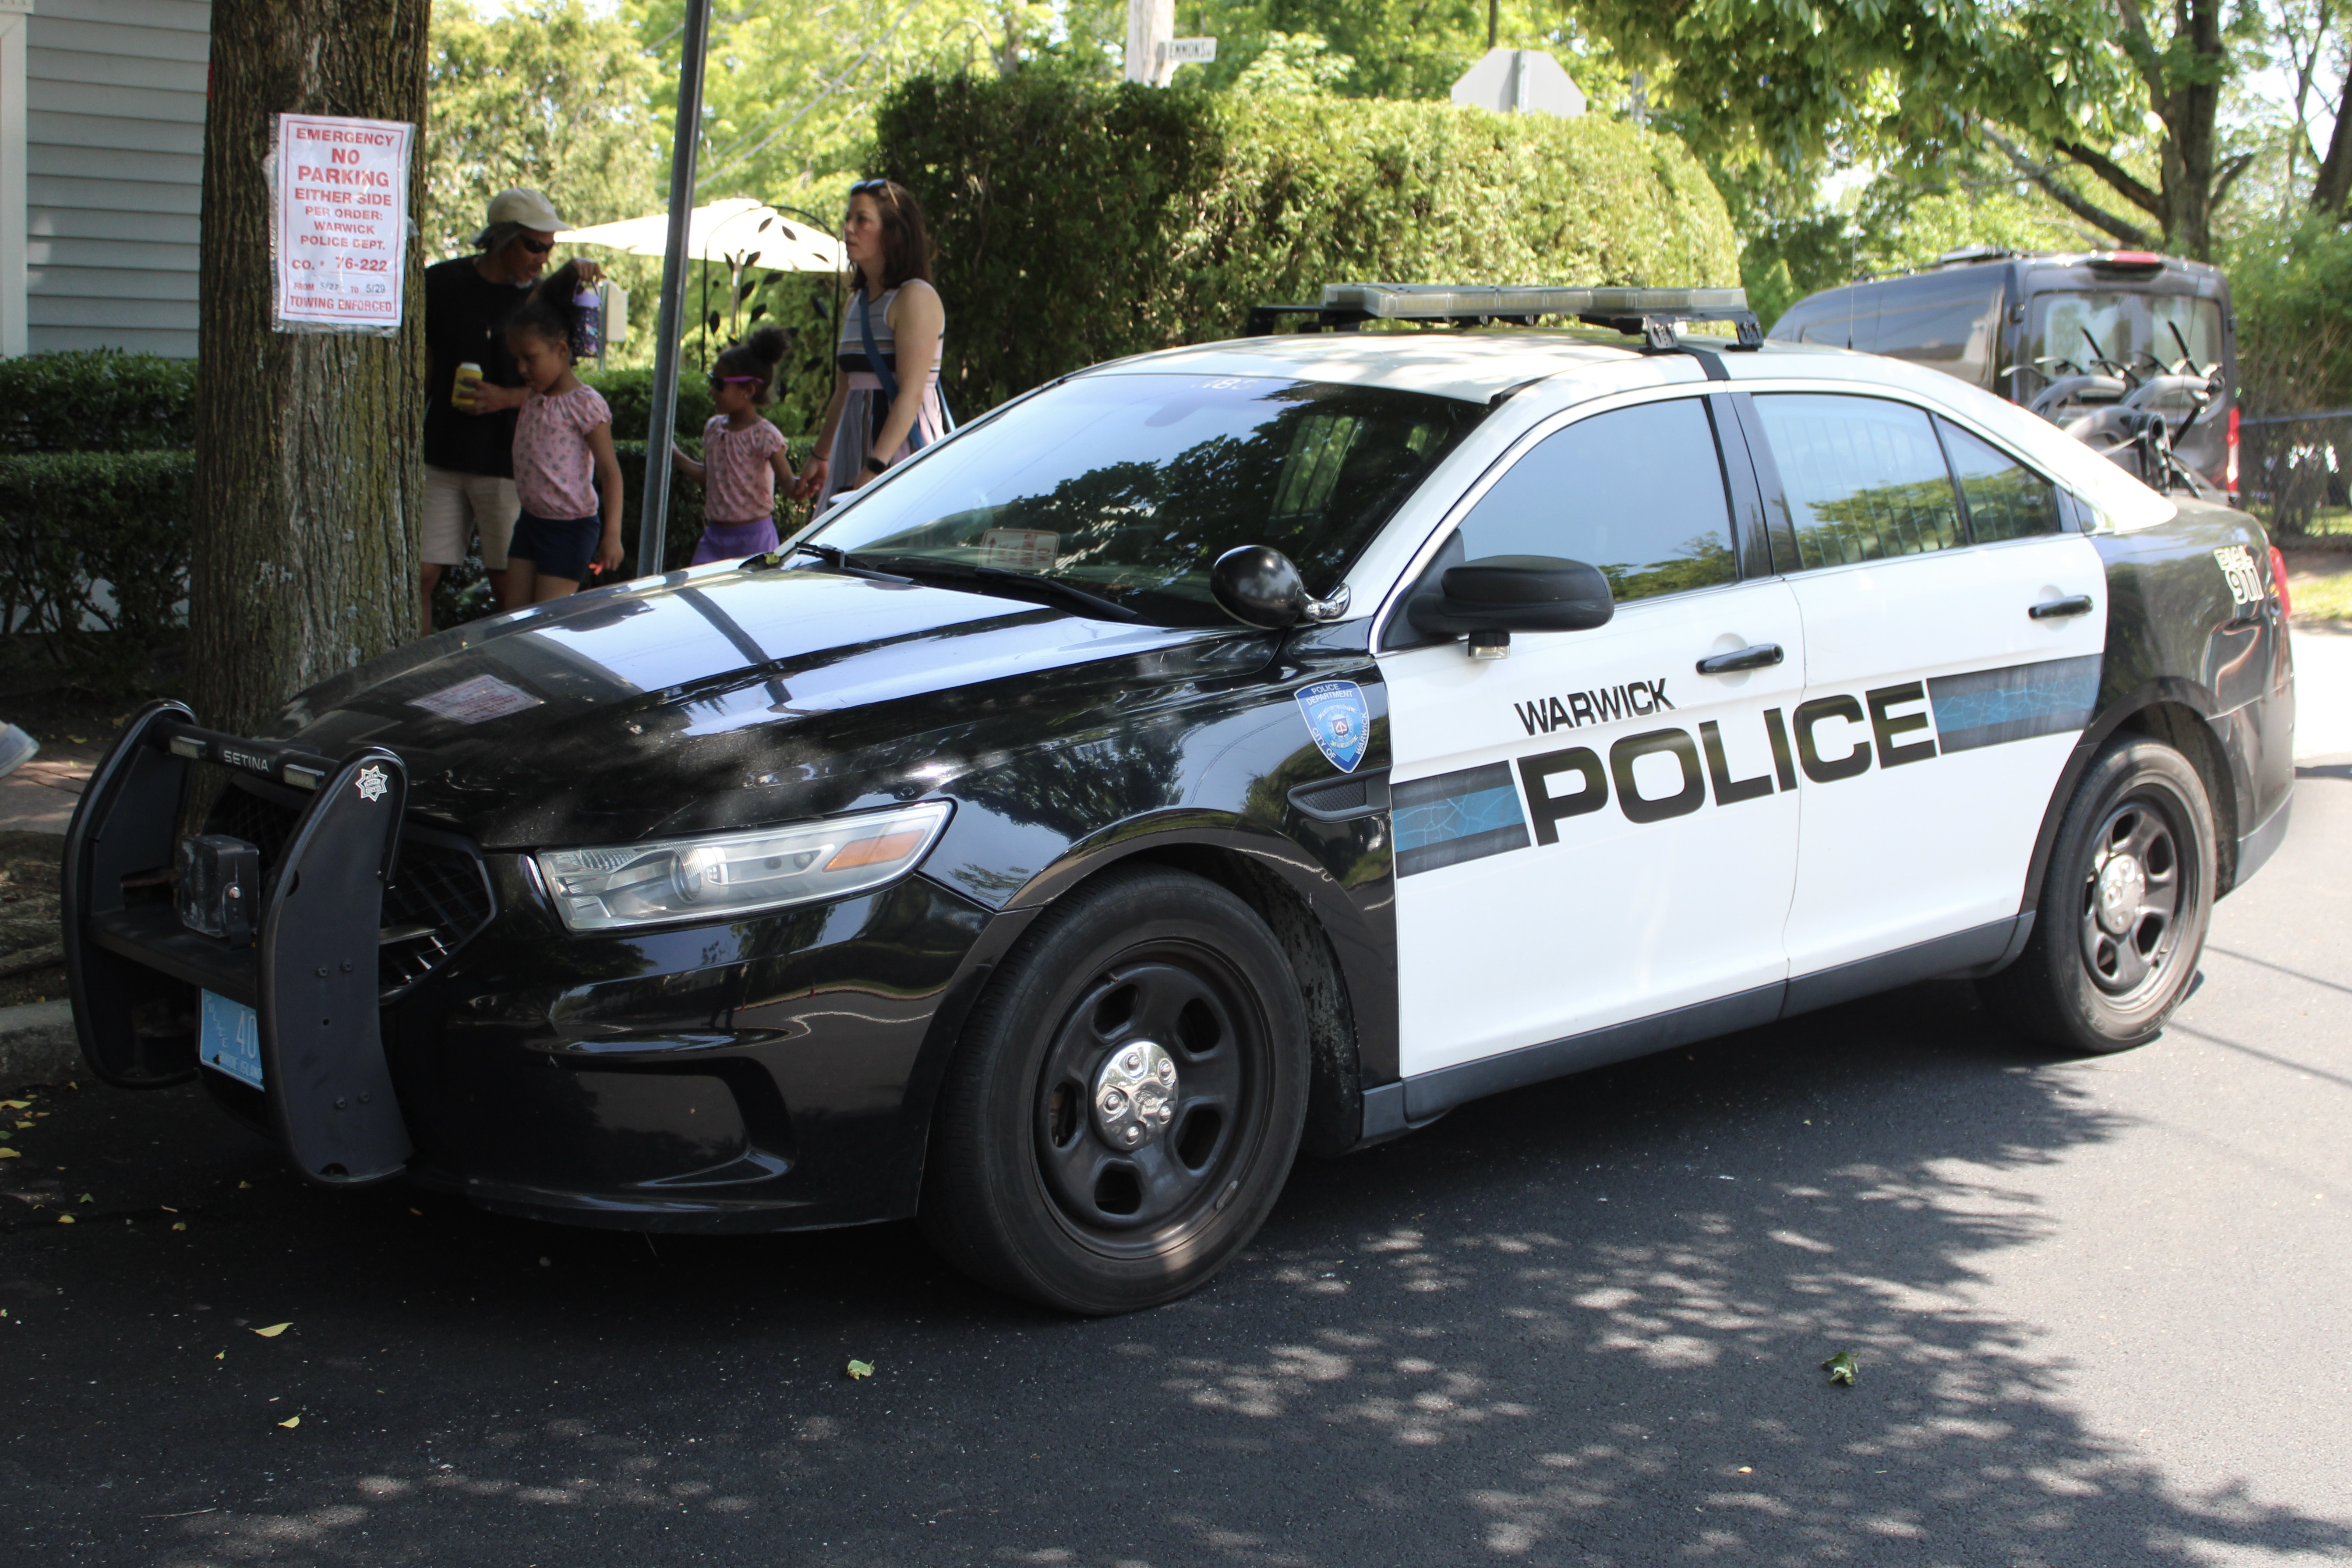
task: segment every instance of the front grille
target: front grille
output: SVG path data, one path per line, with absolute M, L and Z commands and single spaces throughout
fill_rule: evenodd
M 379 952 L 379 977 L 383 999 L 389 1001 L 431 974 L 488 923 L 496 910 L 488 873 L 478 854 L 456 837 L 411 825 L 404 827 L 394 878 L 384 892 Z M 259 848 L 266 886 L 273 882 L 307 801 L 292 794 L 266 795 L 249 781 L 237 779 L 225 791 L 207 819 L 205 831 L 241 838 Z

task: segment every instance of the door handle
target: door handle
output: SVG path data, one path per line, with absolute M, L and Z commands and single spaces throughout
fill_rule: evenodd
M 2028 609 L 2029 616 L 2036 620 L 2069 617 L 2090 613 L 2095 607 L 2095 602 L 2089 595 L 2079 595 L 2034 605 Z
M 1698 673 L 1704 675 L 1719 675 L 1776 666 L 1784 661 L 1783 648 L 1779 644 L 1760 644 L 1698 660 L 1696 667 Z

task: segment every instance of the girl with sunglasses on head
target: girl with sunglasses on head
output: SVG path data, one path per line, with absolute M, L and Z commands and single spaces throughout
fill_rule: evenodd
M 930 255 L 922 214 L 911 193 L 891 180 L 874 179 L 853 185 L 841 238 L 854 284 L 836 350 L 841 372 L 814 456 L 801 475 L 796 495 L 820 498 L 820 509 L 953 428 L 939 393 L 939 371 L 944 331 L 944 306 L 929 279 Z
M 759 412 L 771 399 L 775 373 L 791 342 L 786 331 L 772 326 L 759 329 L 719 355 L 709 376 L 716 415 L 703 427 L 703 458 L 698 462 L 674 445 L 674 461 L 683 472 L 704 484 L 706 524 L 691 564 L 744 558 L 777 549 L 779 541 L 773 513 L 778 485 L 795 482 L 782 432 Z

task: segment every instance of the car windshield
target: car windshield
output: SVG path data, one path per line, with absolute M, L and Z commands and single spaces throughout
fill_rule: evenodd
M 1388 389 L 1266 377 L 1134 373 L 1080 376 L 1019 404 L 856 500 L 809 541 L 856 555 L 859 563 L 919 576 L 927 566 L 947 578 L 985 568 L 1054 580 L 1162 625 L 1227 625 L 1209 593 L 1209 566 L 1235 545 L 1266 544 L 1291 557 L 1314 594 L 1327 595 L 1402 500 L 1487 410 L 1485 405 Z

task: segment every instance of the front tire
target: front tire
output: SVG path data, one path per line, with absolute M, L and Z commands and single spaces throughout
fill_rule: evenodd
M 941 1089 L 919 1216 L 926 1237 L 947 1259 L 982 1282 L 1064 1312 L 1108 1316 L 1181 1298 L 1213 1276 L 1254 1237 L 1281 1189 L 1302 1134 L 1309 1072 L 1307 1033 L 1297 980 L 1275 935 L 1242 900 L 1204 879 L 1162 867 L 1114 871 L 1065 897 L 1025 933 L 972 1014 Z
M 2104 1054 L 2138 1047 L 2156 1036 L 2193 982 L 2210 920 L 2217 872 L 2216 832 L 2210 798 L 2197 770 L 2177 751 L 2157 741 L 2129 736 L 2112 742 L 2089 768 L 2065 814 L 2052 855 L 2032 939 L 2013 965 L 1977 983 L 1979 995 L 1995 1016 L 2016 1032 L 2053 1047 L 2082 1054 Z

